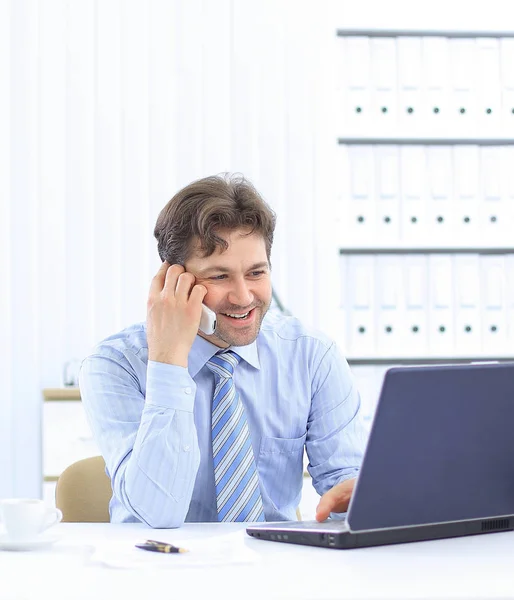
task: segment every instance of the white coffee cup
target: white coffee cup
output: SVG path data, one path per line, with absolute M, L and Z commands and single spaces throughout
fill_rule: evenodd
M 6 533 L 8 538 L 13 541 L 25 541 L 34 539 L 42 532 L 60 522 L 63 516 L 59 509 L 46 506 L 42 500 L 36 499 L 4 499 L 0 501 L 0 516 L 5 528 Z

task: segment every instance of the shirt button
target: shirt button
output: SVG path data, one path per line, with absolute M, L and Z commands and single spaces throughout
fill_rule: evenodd
M 190 387 L 186 387 L 185 389 L 184 387 L 184 392 L 189 395 L 192 393 L 192 388 Z
M 185 452 L 189 452 L 190 450 L 190 446 L 188 445 L 184 445 L 183 447 L 183 451 Z

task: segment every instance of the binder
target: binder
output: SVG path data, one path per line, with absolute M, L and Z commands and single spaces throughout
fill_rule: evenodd
M 374 260 L 374 255 L 358 255 L 347 255 L 347 276 L 346 283 L 348 303 L 348 329 L 349 353 L 351 357 L 372 357 L 375 353 L 375 325 L 374 321 L 375 309 Z
M 448 254 L 430 254 L 428 258 L 428 303 L 429 307 L 428 318 L 429 333 L 428 338 L 430 356 L 452 356 L 455 349 L 454 304 L 454 298 L 452 282 L 452 256 Z
M 352 373 L 354 377 L 356 387 L 359 391 L 361 402 L 361 415 L 366 426 L 369 427 L 373 418 L 379 398 L 384 375 L 383 369 L 375 365 L 356 365 L 352 367 Z
M 476 38 L 476 72 L 477 100 L 477 131 L 478 135 L 488 136 L 501 134 L 501 95 L 502 91 L 500 65 L 500 42 L 498 38 Z
M 426 198 L 427 176 L 425 147 L 416 145 L 401 145 L 400 150 L 400 240 L 408 245 L 429 243 L 429 237 L 427 233 L 427 202 Z
M 514 158 L 508 147 L 494 146 L 481 146 L 480 151 L 480 222 L 481 238 L 487 245 L 501 245 L 504 240 L 509 246 L 511 242 L 509 238 L 511 229 L 507 212 L 508 206 L 508 180 L 510 176 L 508 172 L 513 170 L 514 163 L 507 164 L 505 157 Z M 505 174 L 507 187 L 505 197 L 502 192 L 502 178 Z
M 346 151 L 346 163 L 343 168 L 347 178 L 347 186 L 345 186 L 346 198 L 344 212 L 342 216 L 344 233 L 342 246 L 351 246 L 368 245 L 375 242 L 376 228 L 375 174 L 373 146 L 369 145 L 348 145 Z
M 475 356 L 481 352 L 480 283 L 479 254 L 463 254 L 453 256 L 454 266 L 455 324 L 455 350 L 457 354 L 468 356 Z
M 385 38 L 373 37 L 371 41 L 372 91 L 372 124 L 375 135 L 392 135 L 396 131 L 398 99 L 397 94 L 397 76 L 396 43 L 395 38 Z
M 375 193 L 376 207 L 375 211 L 376 231 L 375 237 L 377 245 L 385 245 L 397 243 L 400 233 L 400 202 L 399 179 L 400 174 L 399 153 L 399 147 L 395 145 L 374 145 L 375 179 L 376 184 Z
M 400 131 L 413 135 L 420 134 L 423 121 L 422 91 L 421 86 L 422 60 L 422 37 L 401 36 L 396 39 L 398 60 L 398 119 Z
M 476 63 L 476 44 L 473 38 L 451 38 L 449 42 L 450 54 L 451 99 L 450 104 L 450 121 L 452 125 L 452 130 L 457 135 L 474 135 L 476 131 L 477 108 L 475 79 Z
M 348 355 L 350 351 L 350 343 L 348 337 L 348 331 L 347 326 L 349 310 L 348 305 L 350 298 L 348 291 L 349 283 L 347 273 L 347 255 L 340 255 L 338 260 L 339 292 L 339 301 L 337 306 L 337 310 L 334 321 L 334 330 L 333 335 L 336 342 L 344 355 Z
M 449 40 L 444 37 L 423 37 L 422 42 L 422 90 L 425 101 L 423 113 L 423 120 L 428 132 L 435 136 L 448 135 L 452 122 L 450 115 L 449 61 Z
M 428 260 L 427 255 L 415 254 L 407 254 L 403 257 L 403 271 L 405 314 L 404 318 L 406 338 L 406 344 L 405 356 L 426 356 L 429 351 L 428 338 Z
M 381 254 L 376 257 L 375 270 L 376 312 L 377 352 L 379 356 L 401 356 L 405 349 L 405 319 L 403 298 L 404 298 L 402 274 L 402 265 L 401 256 L 393 254 Z
M 480 165 L 479 147 L 475 145 L 458 145 L 453 147 L 453 171 L 454 193 L 454 226 L 454 243 L 465 246 L 476 244 L 479 233 L 479 209 L 480 203 L 479 199 Z
M 507 330 L 507 346 L 510 355 L 512 355 L 512 349 L 514 346 L 514 254 L 505 255 L 506 290 L 506 308 Z
M 342 135 L 366 135 L 372 133 L 371 90 L 371 51 L 369 38 L 362 36 L 344 38 L 344 58 L 340 64 L 343 70 L 344 91 L 342 95 L 343 123 Z
M 514 146 L 510 146 L 497 147 L 500 155 L 501 183 L 501 199 L 498 205 L 499 214 L 496 223 L 500 225 L 497 240 L 503 244 L 509 246 L 512 244 L 512 233 L 514 226 Z M 488 221 L 492 222 L 492 217 L 490 216 Z
M 514 136 L 514 38 L 500 38 L 500 71 L 502 92 L 501 97 L 501 127 L 503 135 L 511 137 Z
M 452 176 L 453 172 L 452 146 L 429 145 L 427 149 L 427 176 L 428 180 L 427 225 L 427 235 L 436 240 L 441 244 L 449 245 L 453 242 L 454 228 Z
M 348 150 L 348 146 L 337 144 L 335 152 L 334 186 L 335 192 L 334 215 L 337 242 L 340 247 L 348 244 L 348 237 L 350 228 L 348 223 L 351 194 L 351 183 Z
M 482 352 L 490 356 L 502 355 L 508 352 L 506 288 L 506 264 L 504 255 L 481 255 L 480 260 L 481 309 L 482 341 Z

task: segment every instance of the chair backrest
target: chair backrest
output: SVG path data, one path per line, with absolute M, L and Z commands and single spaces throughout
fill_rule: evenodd
M 63 512 L 63 522 L 110 522 L 109 505 L 112 494 L 111 482 L 105 471 L 105 461 L 100 455 L 78 461 L 67 467 L 59 477 L 56 488 L 56 506 Z

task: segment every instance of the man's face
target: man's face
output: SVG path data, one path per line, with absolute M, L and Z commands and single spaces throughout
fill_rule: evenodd
M 204 285 L 208 290 L 203 303 L 216 313 L 217 319 L 216 333 L 209 337 L 200 332 L 198 334 L 221 347 L 250 345 L 257 337 L 263 319 L 270 305 L 272 293 L 270 274 L 270 266 L 267 259 L 265 242 L 262 236 L 256 233 L 248 235 L 245 229 L 231 231 L 218 231 L 218 235 L 228 242 L 228 249 L 221 252 L 218 248 L 211 256 L 203 257 L 198 249 L 194 250 L 191 257 L 185 263 L 185 269 L 196 277 L 196 283 Z

